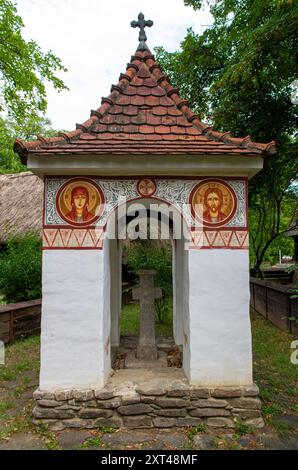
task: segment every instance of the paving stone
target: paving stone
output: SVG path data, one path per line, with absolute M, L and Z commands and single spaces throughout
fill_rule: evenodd
M 158 441 L 158 442 L 162 442 L 165 446 L 166 449 L 172 448 L 178 450 L 185 449 L 185 447 L 188 443 L 188 439 L 187 435 L 180 430 L 175 431 L 177 430 L 172 429 L 169 431 L 165 429 L 161 430 L 163 431 L 157 433 L 156 437 Z
M 282 425 L 289 429 L 298 429 L 298 416 L 296 415 L 286 414 L 287 415 L 282 415 L 274 416 L 272 419 L 273 424 Z
M 214 437 L 213 435 L 205 434 L 198 434 L 194 436 L 193 441 L 193 448 L 199 450 L 209 450 L 213 448 L 214 446 Z
M 288 436 L 284 438 L 282 438 L 274 434 L 263 434 L 258 437 L 258 441 L 261 446 L 265 449 L 270 450 L 298 450 L 298 439 L 297 435 L 295 436 Z
M 81 446 L 87 439 L 91 437 L 91 435 L 88 431 L 84 430 L 68 430 L 61 432 L 58 436 L 58 440 L 59 444 L 62 448 L 66 450 L 73 449 L 76 447 Z
M 115 446 L 122 446 L 138 444 L 148 441 L 148 439 L 152 439 L 152 436 L 140 431 L 135 430 L 134 432 L 120 431 L 110 434 L 105 434 L 101 437 L 101 441 L 107 446 L 111 448 Z M 131 419 L 130 417 L 127 419 Z
M 0 442 L 0 450 L 40 450 L 45 449 L 45 443 L 43 439 L 39 436 L 29 433 L 19 433 L 11 436 L 8 441 Z
M 152 411 L 152 407 L 150 405 L 140 403 L 142 404 L 136 404 L 130 405 L 120 406 L 117 411 L 122 415 L 131 415 L 144 414 L 148 413 Z

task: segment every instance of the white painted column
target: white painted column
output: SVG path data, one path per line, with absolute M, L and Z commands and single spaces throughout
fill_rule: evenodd
M 189 332 L 190 354 L 190 367 L 189 376 L 191 384 L 206 386 L 228 385 L 244 385 L 252 383 L 252 367 L 251 332 L 249 314 L 249 265 L 248 250 L 211 249 L 189 250 Z
M 172 241 L 172 259 L 173 281 L 173 334 L 176 345 L 183 345 L 183 315 L 185 302 L 184 295 L 184 258 L 185 254 L 184 245 L 184 239 L 177 239 Z
M 40 389 L 44 390 L 97 388 L 103 386 L 110 371 L 110 349 L 109 278 L 107 270 L 109 265 L 106 250 L 44 250 L 43 255 L 43 296 L 41 334 L 41 356 Z
M 120 340 L 120 314 L 121 308 L 119 291 L 121 288 L 121 259 L 119 253 L 120 250 L 119 245 L 119 241 L 116 239 L 109 239 L 109 254 L 110 258 L 111 278 L 110 300 L 111 304 L 111 342 L 112 346 L 119 346 Z

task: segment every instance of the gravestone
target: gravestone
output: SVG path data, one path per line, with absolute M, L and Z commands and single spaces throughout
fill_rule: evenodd
M 154 287 L 154 277 L 157 271 L 153 270 L 145 269 L 137 272 L 140 279 L 140 286 L 133 289 L 133 300 L 140 300 L 140 323 L 139 342 L 137 350 L 137 358 L 145 360 L 153 360 L 158 358 L 155 335 L 155 299 L 162 298 L 162 293 L 160 288 Z

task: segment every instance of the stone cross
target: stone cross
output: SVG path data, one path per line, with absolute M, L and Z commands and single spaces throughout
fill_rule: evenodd
M 153 21 L 149 20 L 145 20 L 144 14 L 143 13 L 139 13 L 138 17 L 138 21 L 132 21 L 130 26 L 134 28 L 138 27 L 140 28 L 139 37 L 139 42 L 140 42 L 137 50 L 148 50 L 148 46 L 146 45 L 147 37 L 145 31 L 145 27 L 150 27 L 153 25 Z
M 137 358 L 145 360 L 155 360 L 158 356 L 155 337 L 155 305 L 154 300 L 163 296 L 160 288 L 154 287 L 154 277 L 157 271 L 148 269 L 137 271 L 140 279 L 140 287 L 132 289 L 133 299 L 140 301 L 140 324 L 139 343 L 137 349 Z

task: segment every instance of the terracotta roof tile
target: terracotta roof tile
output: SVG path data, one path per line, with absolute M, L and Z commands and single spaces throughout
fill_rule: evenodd
M 97 109 L 91 111 L 91 117 L 82 124 L 78 124 L 76 130 L 68 133 L 60 132 L 59 137 L 49 138 L 39 137 L 36 141 L 28 142 L 17 140 L 14 147 L 25 163 L 28 153 L 34 153 L 41 156 L 50 155 L 103 154 L 125 155 L 130 154 L 155 154 L 160 155 L 173 154 L 194 155 L 199 154 L 222 155 L 242 155 L 253 156 L 265 153 L 276 153 L 276 147 L 274 142 L 266 144 L 252 142 L 249 136 L 242 138 L 234 138 L 228 132 L 222 133 L 205 124 L 188 108 L 188 102 L 179 96 L 179 91 L 172 87 L 149 51 L 137 51 L 127 66 L 126 73 L 120 74 L 119 83 L 111 86 L 111 95 L 102 99 L 102 105 Z

